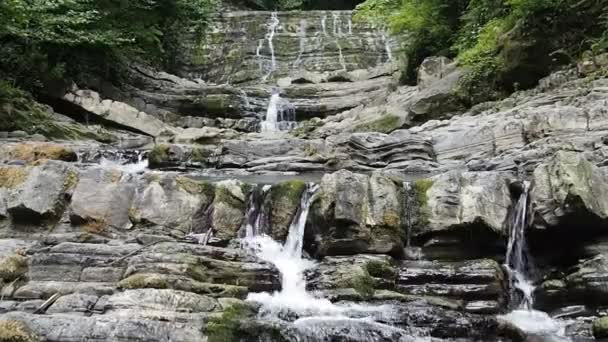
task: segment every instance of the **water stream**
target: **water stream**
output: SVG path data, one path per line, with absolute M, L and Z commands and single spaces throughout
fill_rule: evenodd
M 296 125 L 296 119 L 295 108 L 288 100 L 281 98 L 279 91 L 275 89 L 270 97 L 265 119 L 261 124 L 261 132 L 274 132 L 293 129 Z
M 565 326 L 562 322 L 552 319 L 547 313 L 533 309 L 534 303 L 534 282 L 532 278 L 533 266 L 526 239 L 526 230 L 529 226 L 532 218 L 530 204 L 530 182 L 524 182 L 522 192 L 509 219 L 508 224 L 509 237 L 505 262 L 504 266 L 508 273 L 510 284 L 510 303 L 513 310 L 500 318 L 510 322 L 524 331 L 531 334 L 542 335 L 548 338 L 554 337 L 564 341 Z

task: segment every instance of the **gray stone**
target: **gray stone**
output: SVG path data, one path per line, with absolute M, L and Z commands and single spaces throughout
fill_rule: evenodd
M 98 226 L 109 226 L 118 229 L 128 229 L 133 227 L 129 217 L 129 212 L 135 192 L 135 185 L 127 180 L 122 180 L 123 176 L 130 177 L 129 175 L 124 175 L 120 170 L 112 170 L 100 168 L 93 168 L 82 173 L 73 194 L 70 209 L 70 219 L 73 224 L 86 224 Z
M 26 180 L 12 191 L 7 202 L 7 210 L 14 221 L 23 222 L 40 222 L 45 219 L 56 218 L 60 216 L 64 203 L 64 195 L 67 189 L 66 182 L 68 172 L 75 172 L 65 163 L 52 161 L 48 161 L 34 168 L 29 172 Z
M 542 225 L 549 226 L 558 225 L 563 217 L 569 215 L 589 215 L 604 220 L 608 218 L 608 200 L 605 195 L 608 191 L 608 183 L 603 173 L 594 165 L 588 161 L 580 154 L 563 151 L 559 151 L 551 158 L 536 168 L 534 172 L 534 187 L 532 192 L 537 214 L 542 221 Z
M 312 206 L 309 228 L 307 232 L 314 241 L 314 251 L 320 255 L 348 255 L 356 253 L 400 254 L 402 252 L 404 232 L 401 219 L 403 215 L 401 204 L 403 196 L 398 186 L 389 178 L 376 174 L 369 176 L 352 173 L 348 171 L 339 171 L 332 174 L 326 174 L 321 181 L 317 199 Z

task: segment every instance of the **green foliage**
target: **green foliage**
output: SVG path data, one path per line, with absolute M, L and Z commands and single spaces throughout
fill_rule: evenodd
M 108 77 L 113 73 L 119 74 L 125 57 L 144 59 L 160 65 L 168 60 L 168 45 L 164 39 L 175 27 L 189 27 L 202 32 L 211 11 L 215 9 L 215 0 L 133 0 L 129 1 L 115 0 L 69 0 L 53 1 L 7 0 L 0 3 L 0 38 L 3 48 L 0 52 L 0 78 L 8 79 L 28 90 L 37 91 L 58 81 L 65 81 L 66 76 L 75 77 L 80 75 L 84 78 L 90 74 Z
M 205 329 L 205 333 L 208 337 L 208 342 L 227 342 L 239 340 L 238 338 L 239 334 L 239 329 L 241 325 L 241 321 L 252 317 L 255 313 L 249 305 L 236 303 L 224 310 L 222 314 L 218 316 L 212 316 L 207 323 Z
M 401 121 L 399 117 L 391 114 L 387 114 L 382 116 L 379 118 L 372 121 L 362 123 L 355 127 L 355 132 L 374 132 L 389 133 L 401 127 Z
M 356 19 L 370 21 L 380 25 L 387 23 L 393 34 L 404 36 L 406 69 L 406 82 L 415 83 L 416 70 L 422 60 L 430 55 L 442 55 L 457 58 L 470 72 L 463 80 L 459 92 L 464 99 L 474 103 L 499 97 L 514 90 L 534 86 L 538 80 L 560 65 L 572 62 L 585 50 L 604 51 L 608 48 L 608 0 L 369 0 L 359 6 Z

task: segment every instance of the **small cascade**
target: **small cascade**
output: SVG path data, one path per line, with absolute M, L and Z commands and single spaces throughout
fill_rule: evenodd
M 295 107 L 288 101 L 280 97 L 279 91 L 275 90 L 271 96 L 268 107 L 265 119 L 261 124 L 261 132 L 265 133 L 281 131 L 293 129 L 296 125 L 296 118 Z
M 268 79 L 273 72 L 277 70 L 277 63 L 275 54 L 274 43 L 273 41 L 276 34 L 276 31 L 280 23 L 277 12 L 272 12 L 271 16 L 270 21 L 267 26 L 268 26 L 268 32 L 266 36 L 266 40 L 268 41 L 268 46 L 270 53 L 271 60 L 271 64 L 269 69 L 267 73 L 264 77 L 264 80 Z
M 352 19 L 350 16 L 348 19 L 348 35 L 352 35 L 353 33 L 352 27 L 353 23 L 352 24 Z
M 526 240 L 526 230 L 530 225 L 532 217 L 530 197 L 530 183 L 526 181 L 523 185 L 523 190 L 509 217 L 507 226 L 509 234 L 505 263 L 504 267 L 507 271 L 510 283 L 510 303 L 513 311 L 500 317 L 517 326 L 525 332 L 533 334 L 563 337 L 565 332 L 563 324 L 551 318 L 547 313 L 533 309 L 534 301 L 533 295 L 535 287 L 531 278 L 533 267 Z
M 327 17 L 325 14 L 321 17 L 321 24 L 322 32 L 324 36 L 327 36 L 327 29 L 326 25 Z
M 84 163 L 91 163 L 98 164 L 102 167 L 116 169 L 126 173 L 141 173 L 147 170 L 148 164 L 147 152 L 138 150 L 102 150 L 98 151 L 89 151 L 79 154 L 78 157 L 79 162 Z
M 392 49 L 390 45 L 390 41 L 389 40 L 387 34 L 385 30 L 383 30 L 381 36 L 382 41 L 384 45 L 385 51 L 389 62 L 393 61 Z
M 256 186 L 250 193 L 247 204 L 246 219 L 241 229 L 241 236 L 248 238 L 260 235 L 265 233 L 264 229 L 268 226 L 269 220 L 268 213 L 265 207 L 264 207 L 267 196 L 271 188 L 270 184 L 262 186 Z
M 302 196 L 299 209 L 290 226 L 288 235 L 284 246 L 265 235 L 248 235 L 244 241 L 245 246 L 252 249 L 259 258 L 275 265 L 282 275 L 281 283 L 282 287 L 281 291 L 273 293 L 249 293 L 247 300 L 254 301 L 262 304 L 264 313 L 269 316 L 276 316 L 286 310 L 300 313 L 331 314 L 340 311 L 331 302 L 325 299 L 316 298 L 306 291 L 306 283 L 304 272 L 315 264 L 311 261 L 302 259 L 302 249 L 305 227 L 310 207 L 319 185 L 309 184 Z
M 342 22 L 340 16 L 340 14 L 336 12 L 334 12 L 333 14 L 332 12 L 333 22 L 333 32 L 334 36 L 341 36 L 342 34 L 342 26 L 341 28 Z
M 239 95 L 243 102 L 245 110 L 249 111 L 250 110 L 252 109 L 251 103 L 248 94 L 242 89 L 238 89 Z
M 409 248 L 411 246 L 412 226 L 412 192 L 412 186 L 410 182 L 404 180 L 403 184 L 404 194 L 404 209 L 405 215 L 406 237 L 406 248 Z

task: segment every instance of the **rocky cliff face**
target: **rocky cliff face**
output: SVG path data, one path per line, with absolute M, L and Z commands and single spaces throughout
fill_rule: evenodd
M 585 341 L 607 333 L 601 320 L 591 324 L 606 303 L 606 242 L 608 219 L 606 153 L 608 83 L 601 58 L 549 76 L 534 90 L 516 93 L 504 100 L 467 109 L 456 90 L 463 71 L 446 58 L 431 58 L 422 65 L 417 86 L 397 86 L 395 64 L 389 61 L 390 42 L 379 29 L 351 21 L 352 12 L 236 12 L 219 15 L 211 32 L 200 41 L 185 33 L 179 76 L 134 66 L 127 87 L 119 88 L 103 81 L 73 88 L 53 103 L 64 126 L 111 137 L 115 144 L 89 140 L 55 141 L 21 132 L 0 133 L 0 341 L 64 341 L 96 339 L 102 341 L 248 341 L 414 341 L 423 337 L 435 341 L 527 341 L 569 336 Z M 281 88 L 280 97 L 290 102 L 299 121 L 292 130 L 257 133 L 270 113 L 272 88 Z M 544 328 L 520 330 L 508 314 L 524 295 L 535 295 L 534 310 L 514 311 Z M 514 275 L 513 250 L 527 242 L 528 248 L 521 248 L 526 264 L 535 264 L 525 288 Z M 265 243 L 250 245 L 253 234 Z

